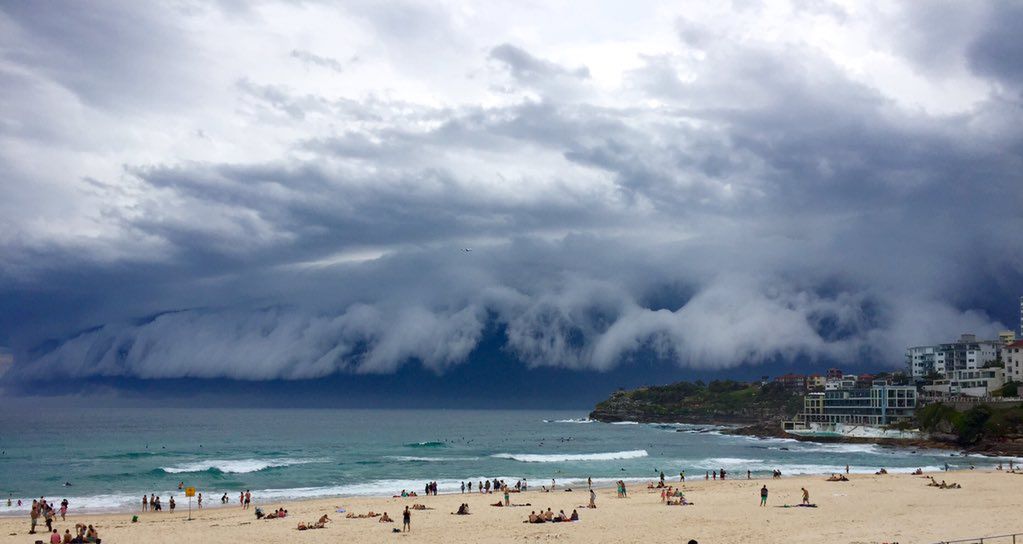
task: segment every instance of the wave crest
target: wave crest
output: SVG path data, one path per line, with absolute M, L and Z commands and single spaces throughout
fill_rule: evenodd
M 427 441 L 423 442 L 410 443 L 404 444 L 404 447 L 415 448 L 439 448 L 448 447 L 445 443 L 437 441 Z
M 243 459 L 241 460 L 212 460 L 183 463 L 168 467 L 162 467 L 158 469 L 170 474 L 204 472 L 234 473 L 239 474 L 256 472 L 269 469 L 295 465 L 319 462 L 315 459 Z
M 500 453 L 493 455 L 490 457 L 514 460 L 519 462 L 536 463 L 549 463 L 579 461 L 603 461 L 629 459 L 635 459 L 649 456 L 647 450 L 629 450 L 625 451 L 582 454 L 522 454 Z

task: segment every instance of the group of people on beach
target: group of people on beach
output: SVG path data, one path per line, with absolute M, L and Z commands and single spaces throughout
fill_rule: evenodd
M 563 509 L 556 516 L 550 507 L 545 511 L 541 510 L 539 514 L 535 511 L 532 511 L 524 523 L 528 523 L 535 524 L 551 522 L 554 523 L 562 522 L 579 521 L 579 517 L 578 513 L 574 508 L 571 515 L 566 515 Z
M 681 488 L 675 488 L 669 485 L 661 490 L 661 502 L 667 505 L 675 505 L 684 506 L 694 504 L 687 500 L 682 492 Z
M 933 476 L 928 476 L 930 481 L 927 485 L 930 487 L 934 487 L 942 489 L 961 489 L 961 486 L 957 483 L 954 482 L 950 484 L 943 480 L 939 483 L 938 483 Z
M 481 494 L 488 494 L 499 490 L 510 489 L 504 481 L 494 478 L 493 480 L 479 481 L 476 484 L 477 492 Z M 524 478 L 515 482 L 513 489 L 517 492 L 525 492 L 527 489 L 526 479 Z M 473 493 L 473 483 L 470 479 L 468 482 L 462 481 L 460 487 L 461 493 Z M 434 488 L 434 494 L 436 494 L 436 487 Z M 552 489 L 554 481 L 552 478 Z M 436 482 L 432 484 L 436 486 Z
M 59 512 L 62 521 L 65 520 L 69 505 L 67 498 L 62 500 L 59 510 L 55 509 L 52 503 L 47 502 L 44 496 L 37 500 L 33 500 L 32 506 L 30 511 L 31 525 L 30 534 L 35 534 L 40 517 L 44 520 L 47 528 L 47 532 L 51 532 L 53 529 L 52 525 Z M 22 501 L 19 500 L 19 506 Z
M 162 512 L 163 510 L 161 498 L 152 493 L 150 496 L 143 495 L 142 500 L 142 511 L 145 512 L 147 511 Z M 168 507 L 171 512 L 175 511 L 176 503 L 174 498 L 172 495 L 168 500 Z
M 44 520 L 46 527 L 46 532 L 50 535 L 49 540 L 50 544 L 63 544 L 100 543 L 99 533 L 93 526 L 79 523 L 75 527 L 75 535 L 72 535 L 70 529 L 66 529 L 62 536 L 57 529 L 53 527 L 57 514 L 61 516 L 61 521 L 65 521 L 70 502 L 66 499 L 61 500 L 59 509 L 55 509 L 52 503 L 48 502 L 44 496 L 37 500 L 33 500 L 30 512 L 31 529 L 28 534 L 37 534 L 37 528 L 40 518 Z

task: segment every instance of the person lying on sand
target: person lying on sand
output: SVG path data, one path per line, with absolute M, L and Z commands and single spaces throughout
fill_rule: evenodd
M 370 511 L 366 514 L 361 514 L 347 513 L 345 518 L 352 519 L 358 519 L 371 518 L 380 516 L 380 514 Z
M 377 522 L 382 523 L 393 523 L 393 521 L 388 515 L 385 511 Z
M 416 510 L 432 510 L 432 508 L 430 508 L 422 504 L 420 504 L 416 503 L 411 506 L 411 509 Z
M 500 501 L 498 501 L 498 502 L 490 504 L 490 506 L 497 507 L 504 507 L 504 503 Z
M 836 482 L 841 481 L 849 481 L 847 477 L 843 475 L 837 474 L 832 474 L 826 481 Z

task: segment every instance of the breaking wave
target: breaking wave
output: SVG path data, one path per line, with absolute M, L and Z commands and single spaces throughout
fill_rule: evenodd
M 521 462 L 532 463 L 550 463 L 580 461 L 601 461 L 642 458 L 648 456 L 647 450 L 630 450 L 625 451 L 584 454 L 522 454 L 500 453 L 490 456 L 496 458 L 509 459 Z

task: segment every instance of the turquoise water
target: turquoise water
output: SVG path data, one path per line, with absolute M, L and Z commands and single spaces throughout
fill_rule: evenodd
M 177 483 L 197 487 L 213 504 L 226 491 L 234 504 L 239 490 L 251 489 L 257 502 L 306 497 L 395 494 L 404 489 L 421 491 L 426 481 L 438 480 L 441 492 L 457 491 L 462 480 L 476 481 L 497 477 L 511 482 L 524 477 L 535 487 L 556 478 L 561 485 L 578 485 L 589 476 L 598 482 L 650 480 L 662 469 L 671 478 L 684 468 L 689 479 L 722 468 L 739 478 L 748 469 L 761 476 L 776 468 L 787 474 L 839 472 L 849 463 L 853 472 L 872 472 L 883 466 L 890 471 L 936 470 L 947 462 L 954 468 L 967 466 L 971 461 L 944 451 L 917 451 L 860 444 L 821 444 L 723 435 L 712 426 L 595 423 L 579 412 L 521 411 L 226 409 L 122 409 L 86 408 L 5 411 L 0 417 L 0 490 L 5 498 L 69 498 L 73 510 L 105 510 L 134 506 L 145 492 L 182 500 Z M 24 512 L 2 502 L 0 514 Z M 977 465 L 990 465 L 999 459 L 975 458 Z

